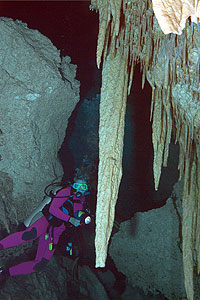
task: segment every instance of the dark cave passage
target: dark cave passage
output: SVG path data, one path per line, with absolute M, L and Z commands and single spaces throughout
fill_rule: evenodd
M 146 80 L 144 88 L 142 91 L 142 75 L 140 72 L 140 65 L 137 65 L 135 69 L 134 78 L 130 94 L 127 100 L 127 108 L 125 124 L 124 149 L 123 156 L 123 175 L 116 209 L 119 220 L 123 220 L 132 217 L 136 211 L 145 211 L 162 206 L 170 195 L 174 184 L 178 181 L 178 158 L 179 150 L 178 145 L 170 144 L 170 148 L 168 161 L 168 165 L 165 169 L 163 166 L 158 191 L 155 191 L 154 187 L 153 168 L 153 155 L 152 132 L 152 124 L 150 121 L 151 95 L 152 91 L 150 86 Z

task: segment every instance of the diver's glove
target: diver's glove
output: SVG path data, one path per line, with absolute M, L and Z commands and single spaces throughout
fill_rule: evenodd
M 67 221 L 76 227 L 80 226 L 80 220 L 77 219 L 73 217 L 70 217 L 69 221 Z
M 80 225 L 86 225 L 91 223 L 91 217 L 87 212 L 81 211 L 77 211 L 74 213 L 74 217 L 78 220 L 80 220 Z

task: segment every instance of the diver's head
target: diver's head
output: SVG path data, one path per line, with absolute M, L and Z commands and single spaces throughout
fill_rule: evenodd
M 82 179 L 74 179 L 74 182 L 72 186 L 74 190 L 75 188 L 76 192 L 75 194 L 77 198 L 82 198 L 84 196 L 88 189 L 88 184 L 87 186 L 86 180 Z

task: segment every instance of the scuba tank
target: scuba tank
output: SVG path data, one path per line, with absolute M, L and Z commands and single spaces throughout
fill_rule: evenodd
M 59 190 L 61 190 L 64 186 L 59 183 L 52 183 L 46 187 L 44 191 L 45 193 L 45 195 L 42 202 L 41 203 L 25 220 L 23 223 L 26 227 L 28 227 L 30 226 L 40 218 L 44 216 L 43 215 L 42 211 L 45 206 L 50 203 L 53 198 Z M 55 186 L 53 187 L 47 192 L 48 187 L 50 187 L 51 186 Z

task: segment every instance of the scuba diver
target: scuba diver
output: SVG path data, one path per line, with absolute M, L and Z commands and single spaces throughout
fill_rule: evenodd
M 39 209 L 36 209 L 32 215 L 25 220 L 23 224 L 23 230 L 12 234 L 1 240 L 0 241 L 0 250 L 6 249 L 27 242 L 32 241 L 39 238 L 39 241 L 35 260 L 22 263 L 18 265 L 7 268 L 0 268 L 0 283 L 4 283 L 10 276 L 20 275 L 25 274 L 42 271 L 46 266 L 53 255 L 61 235 L 67 228 L 74 227 L 78 227 L 82 225 L 88 225 L 91 221 L 90 212 L 84 197 L 89 194 L 87 185 L 85 180 L 79 179 L 74 182 L 74 183 L 64 187 L 62 186 L 58 186 L 48 194 L 46 192 L 46 197 Z M 38 220 L 35 221 L 35 217 L 39 216 Z

